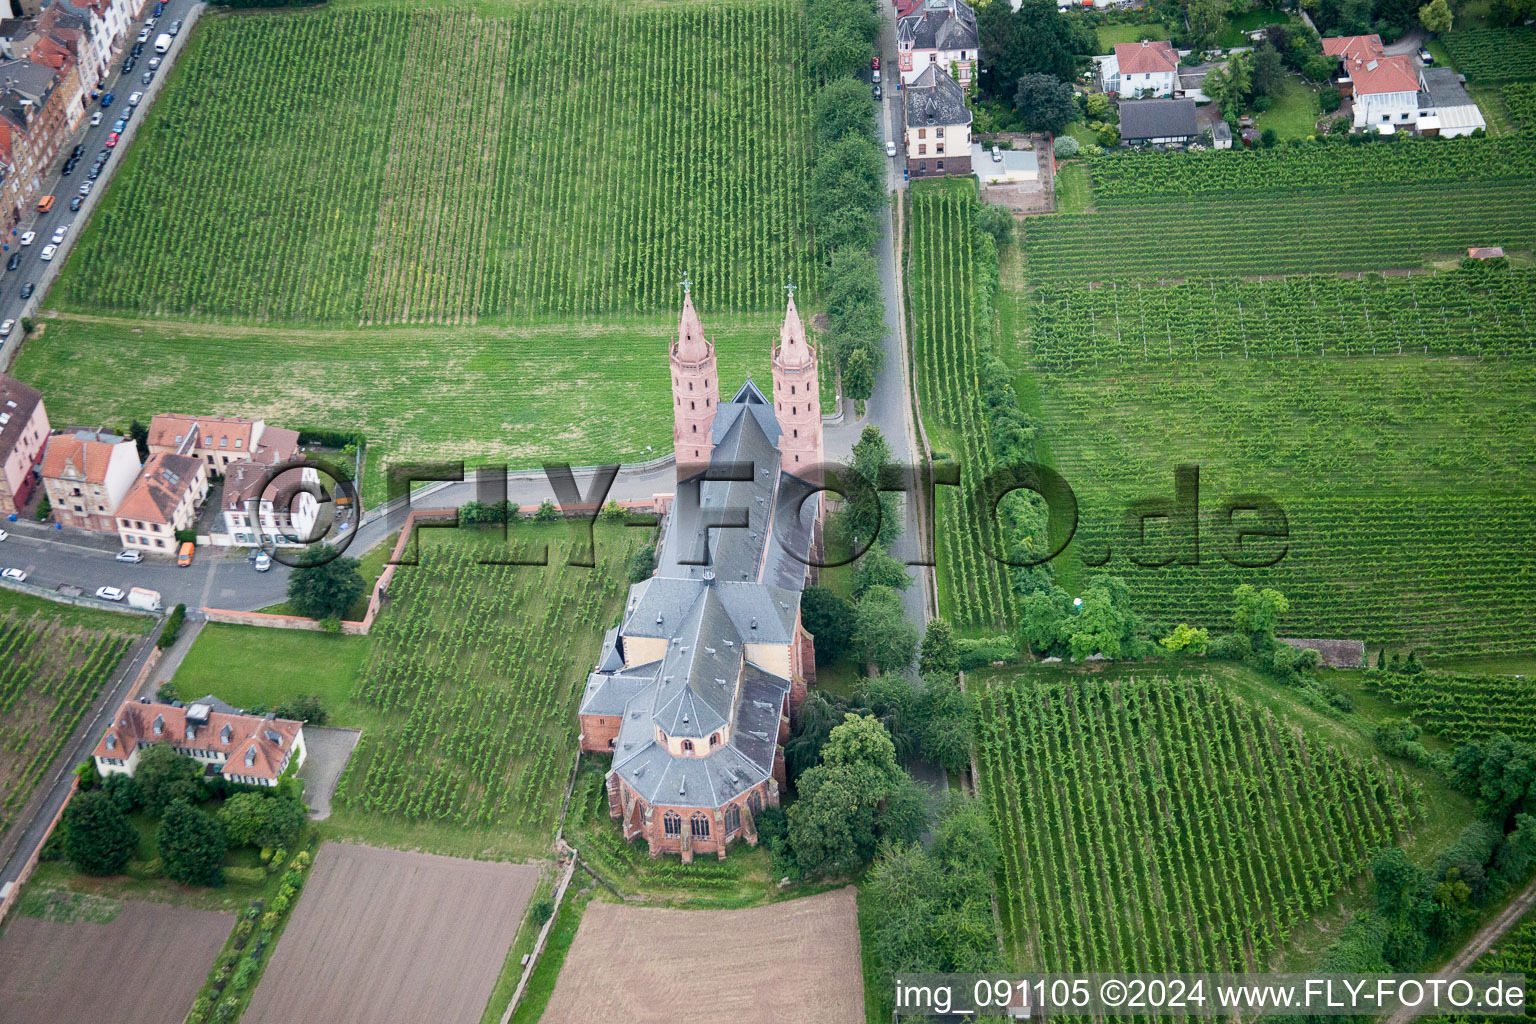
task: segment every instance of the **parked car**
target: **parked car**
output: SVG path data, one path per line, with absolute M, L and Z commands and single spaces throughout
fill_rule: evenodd
M 876 69 L 872 71 L 872 82 L 879 84 L 881 81 L 881 74 L 880 70 Z
M 36 232 L 30 230 L 20 235 L 20 244 L 23 246 L 28 246 L 32 244 L 36 237 Z
M 69 176 L 72 172 L 75 166 L 75 160 L 71 159 L 66 161 L 61 169 L 61 176 Z
M 115 99 L 115 92 L 108 92 L 101 98 L 100 105 L 102 109 L 109 109 Z M 92 124 L 100 124 L 99 119 Z
M 157 56 L 150 59 L 148 66 L 149 70 L 158 70 L 158 69 L 162 62 L 162 58 Z
M 18 295 L 24 300 L 29 298 L 35 293 L 35 283 L 28 282 L 23 284 Z
M 71 153 L 69 159 L 73 160 L 77 160 L 82 156 L 84 149 L 83 144 L 76 144 Z
M 163 14 L 165 5 L 163 0 L 161 2 L 157 2 L 153 11 L 153 16 L 157 18 Z
M 58 244 L 62 242 L 70 225 L 65 224 L 57 227 L 53 233 L 51 240 L 53 244 Z
M 126 128 L 128 121 L 127 117 L 123 117 L 114 122 L 112 127 L 113 133 L 120 133 Z
M 93 182 L 99 177 L 104 167 L 104 162 L 96 161 L 88 173 L 89 179 Z
M 146 19 L 143 26 L 147 30 L 152 30 L 156 25 L 158 16 L 153 15 Z
M 172 38 L 169 34 L 163 33 L 156 37 L 154 45 L 157 53 L 162 55 L 167 52 L 172 44 Z
M 124 60 L 122 68 L 122 74 L 126 75 L 132 72 L 136 62 L 134 57 L 130 56 Z
M 871 58 L 871 70 L 879 70 L 881 66 L 880 59 L 877 55 Z
M 145 85 L 150 84 L 154 76 L 154 71 L 146 71 L 141 77 L 141 83 Z
M 83 203 L 83 196 L 77 195 L 72 197 L 70 203 L 70 211 L 78 211 Z
M 1425 47 L 1420 47 L 1418 51 L 1418 56 L 1422 64 L 1429 66 L 1434 65 L 1434 58 L 1432 53 Z
M 10 258 L 7 263 L 7 271 L 13 271 L 19 268 L 22 261 L 22 254 L 16 251 Z
M 128 549 L 124 549 L 115 556 L 115 560 L 119 562 L 132 563 L 136 564 L 142 562 L 144 557 L 142 552 Z
M 254 569 L 258 572 L 266 572 L 270 570 L 272 562 L 270 555 L 264 552 L 257 554 L 254 560 Z
M 174 36 L 178 35 L 182 24 L 181 20 L 174 20 L 170 25 L 168 30 L 170 35 Z
M 896 143 L 893 141 L 888 141 L 886 144 L 886 156 L 894 158 L 897 153 Z
M 131 54 L 134 58 L 138 58 L 142 53 L 145 44 L 141 42 L 136 42 L 131 50 Z
M 94 185 L 94 181 L 86 181 L 79 186 L 79 195 L 83 197 L 89 195 Z
M 40 257 L 42 261 L 51 261 L 59 248 L 55 245 L 47 245 L 42 249 Z
M 130 109 L 135 108 L 139 103 L 144 93 L 137 91 L 129 95 L 127 102 Z
M 98 111 L 92 114 L 89 124 L 94 127 L 101 124 L 103 119 L 102 111 Z
M 15 568 L 6 568 L 0 574 L 5 580 L 16 582 L 24 582 L 28 577 L 28 573 L 23 570 Z
M 873 85 L 873 98 L 879 101 L 882 97 L 882 90 L 880 85 Z
M 8 532 L 0 528 L 0 543 L 8 539 Z
M 147 42 L 150 36 L 150 29 L 146 27 L 141 30 L 137 37 L 137 43 L 143 43 Z
M 108 601 L 117 602 L 124 600 L 126 595 L 124 591 L 118 588 L 109 586 L 104 586 L 97 589 L 95 596 L 99 599 Z
M 0 337 L 8 337 L 14 329 L 15 323 L 14 319 L 8 318 L 0 322 Z
M 177 565 L 181 567 L 191 566 L 193 560 L 195 548 L 194 542 L 190 541 L 186 541 L 181 544 L 178 554 L 177 561 Z
M 111 148 L 115 147 L 120 137 L 120 130 L 116 130 L 110 133 L 105 143 L 106 147 Z

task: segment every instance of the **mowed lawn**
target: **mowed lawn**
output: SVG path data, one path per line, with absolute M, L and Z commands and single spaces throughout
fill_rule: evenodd
M 1160 23 L 1144 24 L 1134 24 L 1102 25 L 1096 30 L 1101 53 L 1110 53 L 1117 44 L 1138 42 L 1143 39 L 1166 40 L 1168 36 L 1166 27 Z
M 211 623 L 204 626 L 176 673 L 174 682 L 181 699 L 193 699 L 210 694 L 238 707 L 273 704 L 301 695 L 318 695 L 331 717 L 330 724 L 353 725 L 346 710 L 352 683 L 368 654 L 368 638 L 302 631 Z
M 1280 139 L 1305 138 L 1316 133 L 1316 121 L 1320 114 L 1316 92 L 1297 76 L 1288 74 L 1284 79 L 1285 89 L 1281 95 L 1273 99 L 1273 104 L 1269 110 L 1256 116 L 1256 123 L 1260 129 L 1272 129 Z
M 261 417 L 281 427 L 363 430 L 370 444 L 364 503 L 381 501 L 384 466 L 398 462 L 461 459 L 470 464 L 537 465 L 550 460 L 584 465 L 607 461 L 640 461 L 670 451 L 672 418 L 667 353 L 676 331 L 675 316 L 516 328 L 503 326 L 299 330 L 63 315 L 44 318 L 45 330 L 25 344 L 12 370 L 15 376 L 45 392 L 52 420 L 122 427 L 170 411 Z M 767 385 L 770 347 L 777 337 L 778 315 L 724 316 L 705 307 L 700 310 L 706 333 L 718 345 L 723 393 L 738 386 L 748 372 Z

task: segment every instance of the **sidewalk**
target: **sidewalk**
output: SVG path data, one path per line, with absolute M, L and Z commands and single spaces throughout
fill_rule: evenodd
M 95 552 L 115 553 L 122 550 L 121 539 L 115 534 L 106 534 L 69 527 L 58 528 L 54 523 L 39 523 L 33 520 L 19 518 L 13 522 L 0 520 L 0 527 L 17 536 L 27 536 L 48 542 Z

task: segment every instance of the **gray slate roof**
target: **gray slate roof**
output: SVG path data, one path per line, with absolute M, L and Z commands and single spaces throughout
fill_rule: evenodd
M 978 48 L 979 37 L 974 10 L 961 0 L 928 0 L 917 9 L 898 21 L 898 40 L 902 43 L 911 43 L 916 50 L 957 50 Z
M 937 126 L 958 126 L 971 124 L 972 115 L 966 104 L 964 90 L 947 72 L 931 64 L 911 83 L 904 88 L 906 125 L 910 128 Z
M 1121 139 L 1130 140 L 1177 137 L 1192 137 L 1198 133 L 1194 99 L 1151 99 L 1120 102 Z
M 1424 68 L 1422 74 L 1428 92 L 1420 91 L 1419 102 L 1421 109 L 1440 108 L 1449 108 L 1470 105 L 1474 103 L 1463 86 L 1460 76 L 1452 69 L 1442 67 L 1438 68 Z

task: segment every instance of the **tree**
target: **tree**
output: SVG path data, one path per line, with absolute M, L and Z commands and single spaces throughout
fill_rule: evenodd
M 849 647 L 853 622 L 852 607 L 834 592 L 824 586 L 811 586 L 803 590 L 801 598 L 801 614 L 804 628 L 813 635 L 817 664 L 824 664 L 839 659 Z
M 1132 612 L 1130 590 L 1120 578 L 1100 575 L 1092 580 L 1089 588 L 1082 596 L 1081 607 L 1062 625 L 1074 660 L 1081 661 L 1097 652 L 1110 659 L 1139 656 L 1142 652 L 1139 618 Z
M 958 652 L 954 632 L 946 619 L 936 618 L 927 625 L 920 648 L 919 671 L 923 676 L 934 675 L 953 678 L 959 670 Z
M 114 802 L 124 814 L 130 814 L 143 807 L 143 794 L 138 782 L 131 776 L 124 774 L 113 774 L 104 780 L 101 788 Z
M 842 722 L 845 714 L 836 701 L 821 690 L 812 690 L 801 704 L 789 739 L 785 745 L 785 758 L 791 781 L 795 781 L 808 769 L 819 763 L 822 749 L 830 736 L 831 731 Z
M 876 216 L 888 200 L 884 185 L 885 172 L 880 152 L 872 139 L 860 136 L 846 136 L 821 153 L 813 170 L 810 206 L 818 241 L 828 253 L 847 247 L 869 250 L 878 238 L 880 227 Z
M 1272 97 L 1280 95 L 1284 91 L 1286 72 L 1281 54 L 1267 38 L 1252 52 L 1252 71 L 1251 75 L 1253 92 L 1259 96 Z
M 628 563 L 627 576 L 630 583 L 635 584 L 650 578 L 655 573 L 655 552 L 653 547 L 645 547 L 636 551 L 631 557 Z
M 1418 8 L 1418 17 L 1425 30 L 1432 34 L 1444 33 L 1452 28 L 1453 16 L 1446 0 L 1431 0 L 1427 5 Z
M 1216 103 L 1228 120 L 1235 119 L 1250 95 L 1252 85 L 1248 65 L 1241 55 L 1233 55 L 1226 63 L 1208 71 L 1201 89 Z
M 532 517 L 535 523 L 550 523 L 557 522 L 561 518 L 559 509 L 551 499 L 545 498 Z
M 1072 86 L 1058 78 L 1046 73 L 1030 73 L 1019 76 L 1014 95 L 1014 108 L 1033 130 L 1057 132 L 1076 119 L 1078 112 Z
M 884 317 L 884 297 L 877 264 L 872 253 L 867 249 L 844 247 L 833 252 L 826 280 L 828 329 L 827 338 L 828 354 L 844 373 L 844 390 L 852 394 L 847 378 L 847 364 L 854 350 L 864 347 L 869 364 L 870 387 L 883 362 L 883 342 L 887 332 Z
M 157 846 L 166 877 L 187 885 L 218 886 L 223 884 L 222 864 L 226 849 L 224 832 L 215 818 L 179 799 L 167 808 L 157 833 Z
M 953 676 L 926 676 L 918 697 L 916 711 L 920 750 L 927 761 L 947 771 L 959 772 L 969 765 L 972 729 L 970 701 Z
M 915 655 L 919 639 L 917 628 L 906 620 L 898 594 L 888 587 L 876 586 L 867 591 L 854 610 L 851 640 L 853 652 L 860 662 L 873 665 L 883 672 L 897 672 L 910 666 Z
M 888 826 L 910 827 L 907 801 L 901 801 L 903 814 L 889 821 L 882 816 L 882 805 L 910 781 L 896 764 L 894 745 L 885 728 L 872 717 L 850 715 L 832 730 L 821 752 L 821 763 L 804 771 L 798 782 L 800 797 L 787 811 L 789 840 L 797 862 L 808 875 L 849 875 L 868 864 Z
M 1228 0 L 1185 0 L 1186 14 L 1190 28 L 1190 49 L 1199 50 L 1209 49 L 1214 45 L 1224 23 L 1231 5 Z M 1207 89 L 1202 90 L 1214 100 L 1216 96 Z
M 1098 144 L 1107 149 L 1118 145 L 1120 140 L 1120 134 L 1118 126 L 1113 124 L 1103 124 L 1096 133 Z
M 1063 640 L 1065 623 L 1071 607 L 1071 597 L 1059 587 L 1052 586 L 1047 590 L 1035 591 L 1024 598 L 1021 607 L 1020 632 L 1029 651 L 1034 654 L 1043 656 L 1047 654 Z
M 1004 207 L 985 203 L 980 206 L 977 217 L 977 226 L 992 237 L 996 245 L 1000 247 L 1013 241 L 1016 223 L 1011 211 Z M 1056 156 L 1074 155 L 1076 154 L 1063 154 L 1058 146 Z M 1076 145 L 1076 141 L 1067 135 L 1064 138 Z
M 1204 628 L 1196 628 L 1180 622 L 1171 634 L 1161 639 L 1160 644 L 1169 651 L 1187 650 L 1194 655 L 1205 655 L 1209 645 L 1209 632 Z
M 858 78 L 850 76 L 831 81 L 817 92 L 813 103 L 816 140 L 818 147 L 828 147 L 850 133 L 867 137 L 875 130 L 875 106 L 870 89 Z
M 846 396 L 857 401 L 865 401 L 872 395 L 875 378 L 874 367 L 867 348 L 859 345 L 849 354 L 842 376 L 843 391 Z
M 1242 584 L 1234 590 L 1233 624 L 1237 632 L 1247 635 L 1255 651 L 1263 655 L 1274 646 L 1276 629 L 1280 619 L 1289 609 L 1288 600 L 1280 593 L 1270 588 L 1259 590 L 1248 584 Z
M 141 462 L 145 461 L 149 458 L 148 439 L 148 428 L 135 418 L 131 423 L 128 431 L 129 435 L 136 445 Z
M 144 807 L 153 814 L 159 814 L 174 801 L 195 801 L 201 794 L 202 767 L 197 761 L 179 754 L 167 743 L 155 743 L 141 751 L 134 777 L 143 800 Z
M 1318 100 L 1321 111 L 1325 113 L 1332 113 L 1338 110 L 1342 103 L 1342 94 L 1338 88 L 1331 86 L 1325 86 L 1318 91 Z
M 297 800 L 255 792 L 239 792 L 228 798 L 218 814 L 228 845 L 272 848 L 293 846 L 299 838 L 304 824 L 304 808 Z
M 298 565 L 290 575 L 287 592 L 288 602 L 297 614 L 316 619 L 342 616 L 365 592 L 367 584 L 358 570 L 359 560 L 346 557 L 335 557 L 335 549 L 327 544 L 306 548 L 299 557 Z
M 1274 129 L 1266 127 L 1262 130 L 1260 139 L 1262 148 L 1272 148 L 1278 143 L 1278 136 Z
M 66 809 L 63 820 L 65 829 L 65 854 L 78 870 L 89 875 L 108 875 L 120 873 L 127 865 L 137 847 L 138 835 L 115 799 L 102 788 L 74 795 Z
M 324 726 L 328 720 L 328 713 L 324 707 L 320 697 L 316 695 L 298 695 L 276 705 L 273 710 L 277 717 L 317 726 Z
M 912 581 L 903 564 L 890 556 L 883 545 L 876 541 L 853 565 L 853 592 L 856 599 L 861 598 L 873 587 L 885 587 L 894 590 L 905 590 Z

